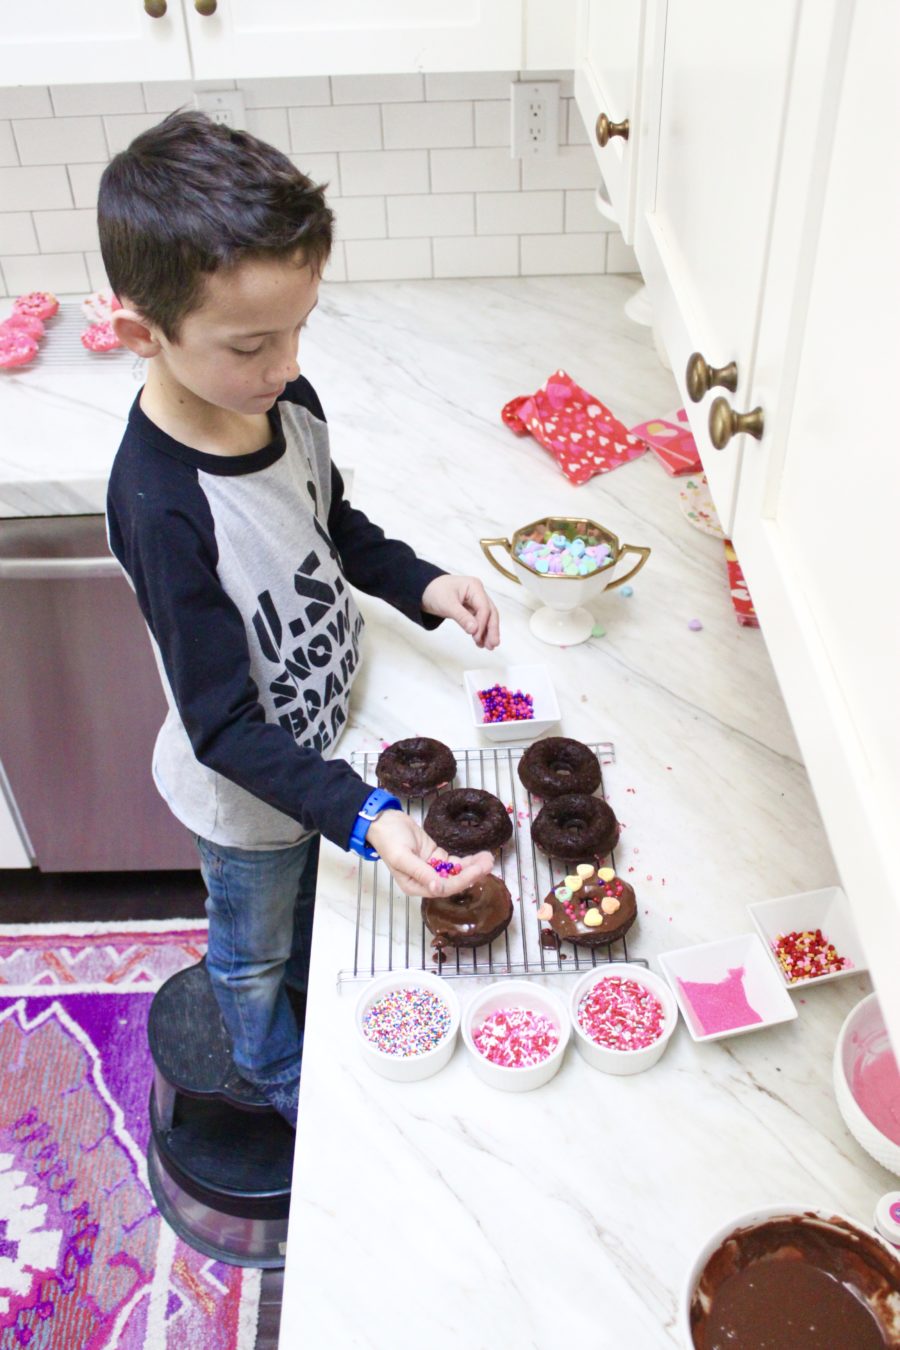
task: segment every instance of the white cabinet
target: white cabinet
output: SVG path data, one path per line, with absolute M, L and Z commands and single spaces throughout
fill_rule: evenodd
M 82 0 L 35 0 L 30 4 L 0 4 L 0 85 L 170 80 L 189 78 L 208 80 L 332 74 L 543 69 L 572 66 L 574 57 L 573 29 L 575 0 L 559 0 L 551 14 L 545 0 L 391 0 L 330 0 L 326 6 L 321 0 Z

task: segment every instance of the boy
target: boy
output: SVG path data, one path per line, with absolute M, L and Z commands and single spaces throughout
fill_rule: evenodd
M 427 861 L 440 852 L 391 795 L 362 781 L 346 762 L 326 757 L 344 726 L 363 624 L 347 582 L 385 600 L 428 629 L 450 616 L 488 650 L 499 643 L 498 614 L 477 579 L 449 576 L 373 525 L 344 498 L 341 476 L 330 462 L 325 414 L 297 364 L 298 337 L 317 302 L 319 279 L 331 247 L 332 216 L 322 193 L 279 150 L 192 112 L 180 112 L 139 136 L 106 167 L 97 208 L 102 254 L 111 286 L 122 304 L 111 320 L 121 343 L 148 361 L 146 382 L 134 404 L 110 477 L 107 512 L 110 546 L 132 583 L 149 629 L 170 709 L 154 749 L 153 778 L 172 811 L 197 837 L 209 916 L 208 972 L 233 1043 L 236 1067 L 292 1125 L 296 1123 L 302 1037 L 287 991 L 302 999 L 307 979 L 319 834 L 367 856 L 381 856 L 405 893 L 453 894 L 491 870 L 490 853 L 465 859 L 459 876 L 439 877 Z

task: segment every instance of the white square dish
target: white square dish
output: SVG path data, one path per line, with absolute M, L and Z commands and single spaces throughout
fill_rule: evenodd
M 506 667 L 468 670 L 463 673 L 464 686 L 471 710 L 475 728 L 491 740 L 500 741 L 534 740 L 560 721 L 560 707 L 547 669 L 541 665 L 513 665 Z M 496 684 L 531 695 L 533 702 L 534 719 L 491 723 L 485 722 L 479 691 L 488 689 Z
M 796 894 L 750 904 L 747 908 L 774 965 L 786 988 L 797 989 L 866 971 L 867 964 L 855 927 L 847 897 L 839 886 Z M 794 932 L 817 930 L 833 945 L 839 955 L 848 959 L 851 964 L 841 970 L 791 981 L 778 959 L 774 946 L 779 937 Z
M 796 1018 L 798 1013 L 759 936 L 755 932 L 662 953 L 657 958 L 675 996 L 691 1037 L 699 1043 L 747 1033 Z M 700 994 L 692 1001 L 682 982 L 707 986 L 707 993 L 702 996 L 707 1003 L 717 1002 L 722 1010 L 730 1008 L 737 1010 L 746 1003 L 759 1019 L 706 1031 L 697 1006 Z M 712 1023 L 712 1013 L 708 1012 L 708 1024 Z M 719 986 L 718 993 L 711 986 Z

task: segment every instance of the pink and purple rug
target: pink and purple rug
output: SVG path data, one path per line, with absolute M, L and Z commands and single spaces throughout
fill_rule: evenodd
M 220 1263 L 189 1248 L 159 1217 L 147 1181 L 148 1102 L 153 1070 L 145 1033 L 152 994 L 168 976 L 200 959 L 206 947 L 205 923 L 170 922 L 0 926 L 0 1350 L 253 1350 L 256 1334 L 261 1272 Z

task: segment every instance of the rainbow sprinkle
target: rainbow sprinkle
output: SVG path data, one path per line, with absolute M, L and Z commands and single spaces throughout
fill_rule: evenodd
M 444 1001 L 431 990 L 416 986 L 394 989 L 372 1004 L 363 1018 L 363 1033 L 368 1041 L 383 1053 L 400 1058 L 410 1058 L 424 1054 L 436 1047 L 448 1034 L 451 1023 L 450 1011 Z

